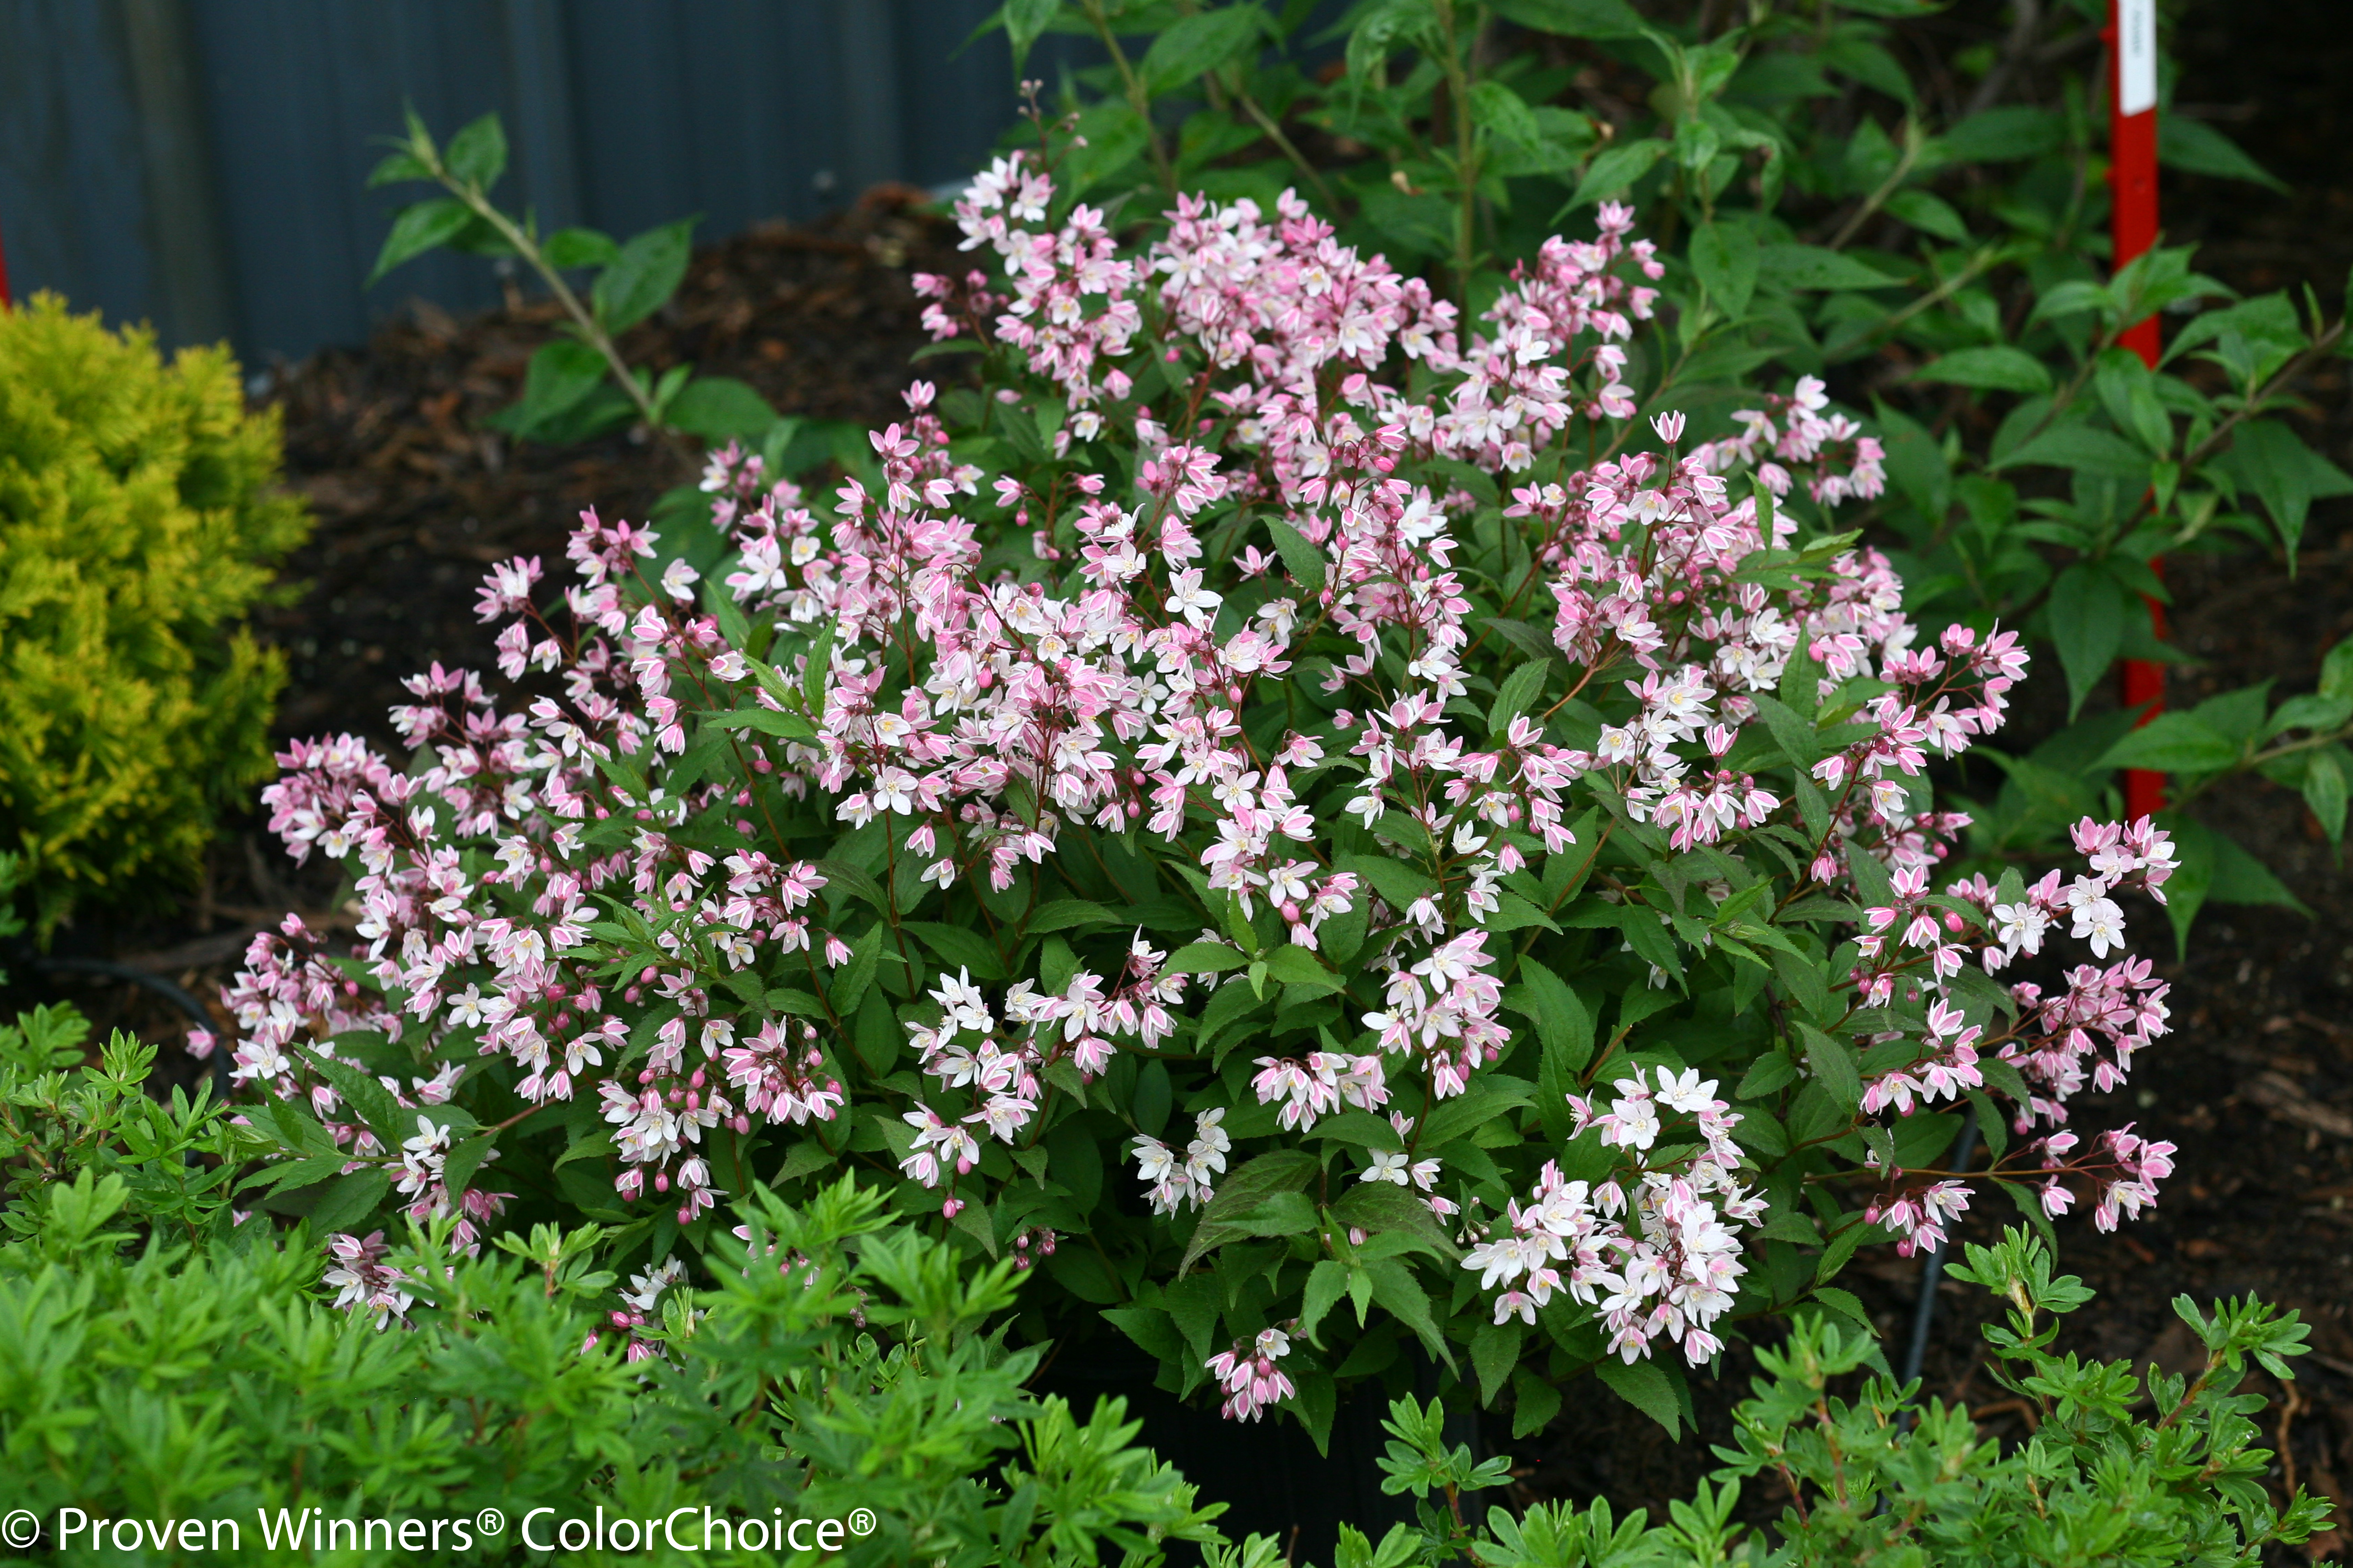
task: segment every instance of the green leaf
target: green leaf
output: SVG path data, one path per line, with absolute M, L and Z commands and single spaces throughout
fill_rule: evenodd
M 1350 855 L 1341 857 L 1342 868 L 1356 873 L 1394 909 L 1401 912 L 1414 901 L 1434 892 L 1437 885 L 1417 868 L 1388 857 Z
M 415 154 L 406 151 L 396 151 L 387 155 L 375 165 L 365 182 L 366 188 L 372 189 L 394 183 L 433 182 L 437 179 L 430 167 Z
M 2291 187 L 2263 168 L 2233 142 L 2210 125 L 2175 112 L 2164 112 L 2158 119 L 2158 155 L 2160 165 L 2186 172 L 2253 183 L 2284 194 Z
M 550 265 L 561 270 L 606 266 L 617 258 L 619 253 L 617 245 L 601 231 L 582 227 L 571 227 L 555 231 L 542 243 L 542 254 Z
M 307 1217 L 322 1240 L 330 1234 L 350 1230 L 373 1213 L 391 1186 L 387 1173 L 379 1168 L 351 1173 L 331 1186 Z
M 2065 143 L 2065 120 L 2053 110 L 2021 105 L 1989 109 L 1961 121 L 1938 140 L 1948 163 L 1972 163 L 2023 160 L 2056 152 Z
M 1382 1258 L 1363 1265 L 1365 1273 L 1372 1281 L 1372 1299 L 1415 1332 L 1428 1350 L 1452 1370 L 1455 1366 L 1454 1358 L 1433 1317 L 1430 1299 L 1409 1265 L 1399 1258 Z
M 1517 974 L 1532 1003 L 1546 1064 L 1559 1075 L 1564 1082 L 1583 1069 L 1596 1047 L 1595 1020 L 1577 993 L 1550 969 L 1532 959 L 1523 959 Z
M 1316 1262 L 1310 1274 L 1305 1289 L 1298 1331 L 1312 1343 L 1322 1344 L 1315 1335 L 1322 1320 L 1346 1291 L 1348 1269 L 1337 1260 L 1326 1258 Z
M 1759 1055 L 1746 1071 L 1734 1093 L 1734 1098 L 1741 1102 L 1768 1098 L 1797 1078 L 1794 1065 L 1788 1057 L 1776 1050 Z
M 1861 1327 L 1875 1338 L 1878 1331 L 1860 1300 L 1850 1292 L 1835 1287 L 1823 1286 L 1811 1292 L 1815 1300 Z
M 1567 209 L 1570 210 L 1618 195 L 1645 174 L 1670 151 L 1670 142 L 1653 138 L 1641 140 L 1599 153 L 1588 166 Z
M 445 1158 L 441 1177 L 445 1190 L 451 1194 L 463 1194 L 496 1142 L 495 1134 L 483 1133 L 457 1143 L 449 1151 Z
M 1694 272 L 1709 297 L 1728 321 L 1737 321 L 1746 317 L 1760 268 L 1759 250 L 1753 235 L 1744 225 L 1708 223 L 1694 232 L 1689 257 Z
M 499 115 L 494 112 L 483 115 L 459 131 L 449 142 L 443 155 L 446 168 L 460 181 L 486 192 L 503 173 L 508 158 L 508 147 Z
M 1130 1110 L 1136 1126 L 1145 1136 L 1157 1138 L 1166 1129 L 1172 1110 L 1173 1091 L 1170 1075 L 1165 1062 L 1154 1059 L 1146 1061 L 1138 1072 Z
M 2302 786 L 2303 798 L 2334 847 L 2341 844 L 2345 827 L 2348 796 L 2344 749 L 2333 746 L 2315 752 L 2306 763 Z
M 2321 697 L 2353 700 L 2353 637 L 2336 643 L 2324 657 L 2317 684 L 2318 692 Z
M 613 262 L 600 273 L 592 289 L 591 301 L 598 322 L 609 332 L 619 333 L 649 317 L 668 301 L 682 279 L 691 256 L 691 232 L 698 219 L 687 218 L 645 231 L 623 244 Z
M 1494 0 L 1493 9 L 1505 19 L 1532 29 L 1570 37 L 1591 38 L 1640 37 L 1647 26 L 1642 17 L 1622 0 Z
M 2137 767 L 2170 773 L 2192 773 L 2220 772 L 2235 764 L 2243 753 L 2241 745 L 2189 712 L 2168 712 L 2157 715 L 2147 724 L 2127 733 L 2102 755 L 2095 767 Z
M 767 990 L 762 999 L 765 1007 L 773 1012 L 816 1020 L 824 1020 L 827 1016 L 824 1002 L 814 993 L 794 987 L 777 987 Z
M 898 1059 L 903 1037 L 902 1029 L 892 1012 L 884 991 L 869 986 L 855 1017 L 853 1042 L 859 1058 L 877 1079 L 888 1075 Z
M 1163 28 L 1151 45 L 1138 68 L 1147 92 L 1156 96 L 1199 79 L 1227 63 L 1261 38 L 1266 17 L 1253 4 L 1225 6 L 1183 16 Z
M 1277 1194 L 1296 1194 L 1322 1171 L 1318 1157 L 1299 1149 L 1277 1149 L 1255 1157 L 1227 1173 L 1197 1226 L 1178 1269 L 1181 1278 L 1208 1249 L 1250 1234 L 1232 1223 Z
M 995 1259 L 999 1254 L 999 1243 L 989 1204 L 978 1202 L 965 1202 L 949 1222 L 978 1241 L 990 1258 Z
M 2263 727 L 2263 738 L 2268 740 L 2297 728 L 2319 733 L 2333 732 L 2353 719 L 2353 699 L 2305 694 L 2284 701 Z
M 1802 1021 L 1796 1025 L 1805 1048 L 1806 1059 L 1815 1079 L 1840 1107 L 1851 1115 L 1859 1109 L 1862 1094 L 1862 1085 L 1854 1047 Z
M 1043 906 L 1027 921 L 1026 931 L 1035 934 L 1083 927 L 1128 923 L 1123 916 L 1101 905 L 1084 900 L 1062 899 Z
M 2314 498 L 2353 493 L 2353 479 L 2310 449 L 2286 425 L 2273 419 L 2255 419 L 2240 426 L 2229 455 L 2232 468 L 2242 483 L 2253 487 L 2271 516 L 2293 563 Z
M 757 707 L 708 714 L 703 722 L 716 728 L 732 731 L 747 729 L 785 738 L 805 741 L 815 740 L 817 731 L 807 721 L 797 714 Z
M 1513 1434 L 1516 1440 L 1543 1431 L 1558 1414 L 1563 1397 L 1558 1388 L 1530 1367 L 1521 1366 L 1511 1374 L 1514 1399 Z
M 558 338 L 539 347 L 527 366 L 522 397 L 510 411 L 509 427 L 513 434 L 530 438 L 576 410 L 606 383 L 608 366 L 601 353 L 586 343 L 571 338 Z
M 773 408 L 750 384 L 732 377 L 696 377 L 678 392 L 663 408 L 664 424 L 717 445 L 730 440 L 747 441 L 764 435 L 780 417 Z
M 1130 1307 L 1105 1310 L 1101 1315 L 1127 1335 L 1129 1339 L 1158 1361 L 1174 1363 L 1187 1355 L 1187 1346 L 1168 1311 L 1159 1308 Z
M 1337 991 L 1345 986 L 1345 980 L 1323 964 L 1306 949 L 1294 944 L 1284 944 L 1271 951 L 1264 960 L 1268 975 L 1289 985 L 1297 985 L 1323 991 Z
M 1818 1287 L 1834 1278 L 1862 1244 L 1887 1239 L 1888 1233 L 1882 1226 L 1864 1222 L 1859 1213 L 1846 1216 L 1846 1223 L 1832 1235 L 1817 1265 L 1815 1279 Z
M 1520 96 L 1502 82 L 1485 79 L 1473 84 L 1470 95 L 1473 122 L 1492 137 L 1520 148 L 1535 147 L 1543 141 L 1542 132 L 1531 109 Z
M 1784 243 L 1761 247 L 1758 255 L 1758 279 L 1793 290 L 1878 289 L 1893 287 L 1903 281 L 1840 253 L 1820 247 Z
M 339 1094 L 346 1110 L 366 1123 L 386 1148 L 396 1151 L 404 1141 L 416 1134 L 418 1112 L 401 1106 L 389 1089 L 358 1064 L 297 1044 L 290 1048 L 301 1059 L 312 1066 Z M 431 1115 L 430 1107 L 423 1114 Z
M 2208 896 L 2211 901 L 2252 905 L 2272 905 L 2303 911 L 2303 904 L 2262 861 L 2223 834 L 2213 835 L 2214 871 Z M 2169 893 L 2171 880 L 2166 884 Z
M 1914 379 L 1956 384 L 1975 389 L 2025 394 L 2048 393 L 2053 386 L 2050 372 L 2045 363 L 2021 350 L 2006 346 L 1988 346 L 1964 349 L 1943 355 L 1915 373 Z
M 1023 71 L 1029 50 L 1061 7 L 1061 0 L 1007 0 L 993 20 L 1004 26 L 1010 41 L 1013 68 L 1017 78 Z
M 1830 750 L 1818 728 L 1779 699 L 1759 694 L 1753 698 L 1773 737 L 1788 761 L 1803 773 Z
M 878 921 L 852 946 L 850 959 L 833 973 L 829 989 L 833 1010 L 840 1017 L 856 1016 L 874 978 L 890 929 Z
M 1886 202 L 1885 208 L 1890 214 L 1915 229 L 1957 244 L 1966 244 L 1969 237 L 1966 223 L 1948 203 L 1925 191 L 1908 189 L 1896 192 Z
M 802 678 L 802 694 L 809 714 L 820 717 L 824 712 L 839 624 L 829 619 L 818 630 L 807 653 Z
M 1655 1361 L 1644 1360 L 1629 1363 L 1613 1355 L 1605 1355 L 1596 1367 L 1597 1376 L 1617 1395 L 1663 1426 L 1671 1441 L 1680 1441 L 1681 1405 L 1664 1370 Z
M 2058 649 L 2070 689 L 2069 716 L 2072 721 L 2090 690 L 2105 676 L 2122 643 L 2126 608 L 2124 589 L 2108 575 L 2080 561 L 2062 573 L 2052 586 L 2049 611 L 2050 634 Z
M 1514 668 L 1504 680 L 1487 718 L 1490 734 L 1503 734 L 1512 720 L 1528 710 L 1543 689 L 1550 661 L 1530 660 Z
M 1247 966 L 1250 960 L 1246 954 L 1221 943 L 1201 942 L 1188 944 L 1172 952 L 1163 967 L 1166 973 L 1223 973 Z
M 1311 593 L 1321 593 L 1326 582 L 1326 563 L 1324 552 L 1305 539 L 1293 525 L 1283 520 L 1270 516 L 1264 520 L 1274 545 L 1289 574 L 1303 588 Z
M 1492 1406 L 1498 1393 L 1518 1364 L 1525 1331 L 1524 1325 L 1515 1320 L 1504 1323 L 1482 1325 L 1472 1338 L 1472 1362 L 1479 1379 L 1481 1405 Z
M 1332 1217 L 1342 1224 L 1364 1229 L 1371 1237 L 1395 1233 L 1408 1238 L 1416 1248 L 1448 1261 L 1460 1257 L 1460 1250 L 1420 1195 L 1389 1182 L 1355 1182 L 1332 1207 Z
M 371 287 L 391 270 L 419 254 L 449 241 L 472 221 L 471 212 L 456 198 L 441 197 L 417 203 L 404 208 L 396 216 L 364 287 Z
M 1996 470 L 2024 465 L 2045 466 L 2112 478 L 2133 484 L 2147 484 L 2152 468 L 2149 452 L 2118 436 L 2080 423 L 2047 429 L 2000 458 L 1992 466 Z

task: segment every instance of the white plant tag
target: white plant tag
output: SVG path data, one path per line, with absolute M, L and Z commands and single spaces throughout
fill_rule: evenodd
M 2158 103 L 2158 59 L 2156 0 L 2115 0 L 2118 57 L 2118 113 L 2128 116 L 2155 110 Z

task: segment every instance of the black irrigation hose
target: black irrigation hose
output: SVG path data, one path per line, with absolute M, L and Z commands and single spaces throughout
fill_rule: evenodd
M 1909 1345 L 1902 1367 L 1897 1385 L 1908 1384 L 1919 1376 L 1932 1327 L 1937 1285 L 1941 1276 L 1946 1248 L 1941 1241 L 1927 1253 L 1922 1266 L 1920 1293 L 1915 1314 Z M 1977 1132 L 1974 1106 L 1965 1112 L 1964 1123 L 1956 1142 L 1948 1169 L 1964 1172 L 1976 1151 Z
M 118 980 L 142 986 L 166 999 L 191 1020 L 195 1027 L 213 1032 L 215 1022 L 195 996 L 171 980 L 133 966 L 106 960 L 39 956 L 32 959 L 32 968 L 49 973 L 84 973 Z M 227 1103 L 233 1088 L 228 1055 L 216 1045 L 209 1062 L 216 1103 Z

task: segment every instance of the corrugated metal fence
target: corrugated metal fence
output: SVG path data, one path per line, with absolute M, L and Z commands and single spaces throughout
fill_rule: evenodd
M 884 179 L 934 185 L 970 171 L 1016 112 L 1009 60 L 1001 35 L 962 47 L 993 0 L 0 0 L 0 226 L 16 293 L 49 287 L 113 320 L 152 320 L 167 345 L 229 338 L 250 364 L 364 338 L 369 323 L 416 294 L 462 310 L 497 298 L 490 266 L 475 258 L 427 257 L 361 290 L 394 208 L 421 189 L 364 190 L 364 176 L 410 102 L 439 136 L 495 108 L 514 150 L 501 198 L 535 208 L 544 229 L 581 222 L 620 234 L 697 212 L 707 240 L 769 217 L 807 218 Z M 1034 75 L 1064 52 L 1050 47 L 1032 58 Z

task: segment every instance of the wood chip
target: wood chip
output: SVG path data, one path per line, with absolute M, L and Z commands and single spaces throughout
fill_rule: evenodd
M 2308 1098 L 2302 1088 L 2281 1072 L 2269 1070 L 2253 1075 L 2242 1087 L 2239 1098 L 2262 1107 L 2275 1119 L 2340 1139 L 2353 1140 L 2353 1116 Z

